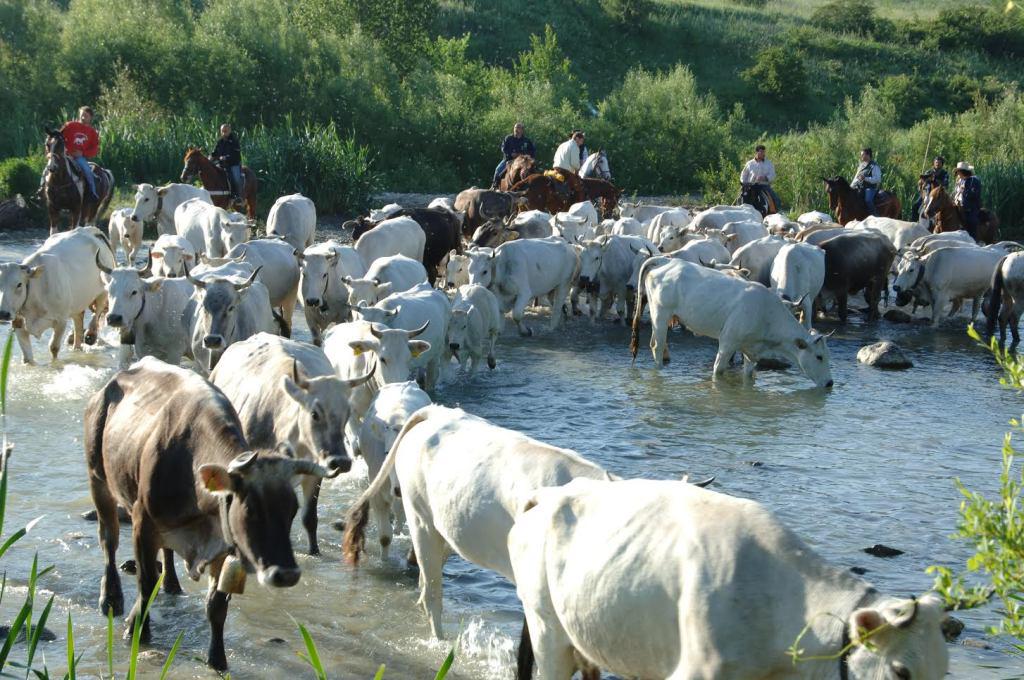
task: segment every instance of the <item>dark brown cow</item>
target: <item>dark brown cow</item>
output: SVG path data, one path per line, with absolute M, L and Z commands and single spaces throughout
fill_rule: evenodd
M 477 228 L 492 219 L 505 219 L 519 210 L 526 207 L 526 199 L 523 192 L 507 192 L 472 188 L 460 192 L 455 199 L 454 207 L 457 212 L 461 212 L 465 214 L 462 226 L 462 234 L 469 240 Z
M 220 671 L 227 669 L 223 632 L 230 592 L 241 592 L 243 582 L 231 584 L 232 568 L 223 569 L 227 558 L 250 573 L 256 573 L 261 584 L 277 587 L 295 586 L 301 574 L 292 550 L 289 531 L 298 506 L 291 480 L 294 475 L 325 476 L 326 470 L 310 461 L 290 458 L 291 450 L 249 452 L 239 419 L 224 393 L 197 375 L 148 356 L 127 370 L 119 372 L 89 401 L 84 417 L 85 449 L 91 493 L 99 520 L 99 540 L 107 561 L 100 589 L 100 606 L 103 613 L 123 614 L 123 596 L 116 561 L 119 536 L 118 504 L 130 510 L 139 591 L 130 616 L 127 637 L 158 579 L 156 559 L 158 549 L 179 553 L 194 581 L 206 570 L 211 581 L 206 607 L 211 633 L 207 664 Z M 148 617 L 140 634 L 145 643 L 150 637 Z
M 423 230 L 426 237 L 423 259 L 423 264 L 426 269 L 429 283 L 433 285 L 439 273 L 439 267 L 452 249 L 461 255 L 463 248 L 460 232 L 462 221 L 458 214 L 444 208 L 404 208 L 389 215 L 387 219 L 403 216 L 408 216 L 418 223 Z M 347 223 L 343 226 L 351 226 L 353 231 L 353 242 L 358 241 L 363 234 L 379 224 L 366 217 L 359 217 Z
M 845 323 L 848 315 L 847 308 L 848 296 L 863 290 L 868 307 L 868 319 L 876 319 L 879 315 L 878 305 L 888 286 L 888 275 L 896 254 L 895 248 L 888 239 L 881 235 L 864 230 L 856 230 L 849 233 L 836 235 L 818 244 L 825 252 L 825 277 L 819 300 L 827 302 L 828 297 L 836 299 L 839 319 Z

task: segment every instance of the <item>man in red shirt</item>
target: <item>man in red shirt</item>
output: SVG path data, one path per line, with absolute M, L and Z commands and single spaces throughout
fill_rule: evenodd
M 65 141 L 66 151 L 81 170 L 87 184 L 91 196 L 90 201 L 98 201 L 99 197 L 96 192 L 94 175 L 88 159 L 96 156 L 99 151 L 99 136 L 97 132 L 91 125 L 93 114 L 91 107 L 83 106 L 79 109 L 78 121 L 68 121 L 60 130 Z

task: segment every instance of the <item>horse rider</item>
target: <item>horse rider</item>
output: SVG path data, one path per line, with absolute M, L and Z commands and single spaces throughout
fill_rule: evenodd
M 98 154 L 100 147 L 100 139 L 97 131 L 91 125 L 94 116 L 92 108 L 88 106 L 79 107 L 78 120 L 65 122 L 60 131 L 64 140 L 66 152 L 71 157 L 84 179 L 88 189 L 89 194 L 83 197 L 83 201 L 98 202 L 100 198 L 96 191 L 95 176 L 88 159 L 93 158 Z M 45 169 L 41 179 L 38 195 L 42 199 L 47 173 Z
M 956 178 L 954 204 L 959 208 L 965 228 L 972 237 L 976 237 L 980 219 L 982 186 L 980 180 L 974 173 L 974 167 L 962 160 L 957 165 L 955 169 Z
M 939 155 L 934 158 L 932 167 L 918 177 L 921 181 L 921 190 L 913 206 L 913 210 L 912 214 L 915 218 L 919 217 L 920 213 L 925 198 L 936 186 L 941 186 L 948 191 L 949 185 L 949 179 L 948 174 L 944 167 L 945 160 L 943 156 Z
M 212 153 L 211 160 L 222 169 L 226 171 L 229 185 L 233 200 L 237 201 L 241 200 L 242 184 L 242 172 L 241 165 L 240 144 L 238 136 L 233 132 L 230 124 L 225 123 L 220 126 L 220 136 Z
M 578 174 L 584 159 L 582 155 L 585 151 L 585 132 L 577 129 L 572 131 L 570 137 L 558 146 L 553 159 L 553 170 L 561 173 L 567 186 L 575 193 L 577 202 L 584 200 L 583 184 Z
M 501 145 L 503 158 L 494 171 L 491 189 L 497 188 L 510 162 L 521 155 L 536 157 L 536 150 L 534 144 L 529 138 L 525 137 L 525 128 L 523 122 L 515 122 L 512 134 L 506 136 Z
M 758 144 L 755 148 L 755 156 L 746 163 L 740 174 L 740 185 L 749 185 L 753 188 L 765 191 L 769 194 L 777 211 L 781 205 L 780 199 L 771 185 L 777 175 L 772 162 L 766 159 L 766 147 L 762 144 Z
M 882 175 L 880 167 L 873 159 L 873 152 L 871 148 L 865 148 L 861 150 L 860 161 L 855 173 L 854 179 L 851 183 L 851 188 L 862 193 L 866 205 L 871 215 L 876 215 L 875 198 L 880 186 Z

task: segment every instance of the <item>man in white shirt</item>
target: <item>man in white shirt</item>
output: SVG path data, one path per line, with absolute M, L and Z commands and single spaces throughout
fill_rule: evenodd
M 875 198 L 878 192 L 882 178 L 880 166 L 873 160 L 873 152 L 871 148 L 864 148 L 861 152 L 859 164 L 855 172 L 854 180 L 851 184 L 851 188 L 863 194 L 864 200 L 871 215 L 876 215 Z
M 585 142 L 585 133 L 580 130 L 573 130 L 569 139 L 559 145 L 555 153 L 553 163 L 553 169 L 561 172 L 565 177 L 565 183 L 576 198 L 576 202 L 584 200 L 585 195 L 582 182 L 578 175 L 583 160 L 582 153 Z
M 755 157 L 747 162 L 741 172 L 740 179 L 741 185 L 751 185 L 751 189 L 760 189 L 769 193 L 774 204 L 775 211 L 780 210 L 780 200 L 771 185 L 776 176 L 775 170 L 771 161 L 766 159 L 766 147 L 759 143 L 755 148 Z

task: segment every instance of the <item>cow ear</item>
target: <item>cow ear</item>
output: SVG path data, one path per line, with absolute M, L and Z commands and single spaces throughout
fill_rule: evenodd
M 296 453 L 291 443 L 286 441 L 278 443 L 278 444 L 275 450 L 279 455 L 285 458 L 292 459 L 296 458 Z
M 871 608 L 862 608 L 853 612 L 850 618 L 849 626 L 852 632 L 851 640 L 854 644 L 863 646 L 869 640 L 873 643 L 877 643 L 879 639 L 877 634 L 873 634 L 876 630 L 883 626 L 887 623 L 882 613 L 875 609 Z
M 350 348 L 352 349 L 355 356 L 359 356 L 365 352 L 372 351 L 376 351 L 377 347 L 377 343 L 367 340 L 354 340 L 349 343 Z
M 307 394 L 303 389 L 299 387 L 291 377 L 287 376 L 282 376 L 282 386 L 286 394 L 293 400 L 299 404 L 305 406 L 307 399 Z
M 164 197 L 168 191 L 169 187 L 162 187 L 157 190 L 157 194 L 162 197 Z
M 419 340 L 410 340 L 408 344 L 411 354 L 415 358 L 426 352 L 430 349 L 430 342 Z
M 227 495 L 233 493 L 233 484 L 230 474 L 227 469 L 222 466 L 214 464 L 204 464 L 199 469 L 199 474 L 205 489 L 209 492 L 216 495 Z
M 27 269 L 27 274 L 30 279 L 36 279 L 43 273 L 45 265 L 41 264 L 32 266 Z
M 151 281 L 146 282 L 146 291 L 149 292 L 154 293 L 158 292 L 161 288 L 165 279 L 161 278 L 157 278 Z
M 163 257 L 163 252 L 159 251 L 151 251 L 150 255 L 154 259 L 162 259 Z
M 381 297 L 386 297 L 391 294 L 393 286 L 392 282 L 385 282 L 385 283 L 377 285 L 378 292 Z
M 809 346 L 807 342 L 802 338 L 798 338 L 794 341 L 796 345 L 799 350 L 806 350 Z

